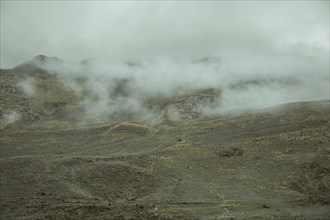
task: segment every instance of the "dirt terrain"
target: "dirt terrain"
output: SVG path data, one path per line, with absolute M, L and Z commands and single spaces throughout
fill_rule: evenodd
M 321 101 L 292 103 L 256 111 L 221 115 L 203 115 L 194 108 L 196 102 L 211 102 L 219 93 L 211 89 L 200 91 L 171 99 L 150 100 L 150 109 L 158 113 L 158 117 L 151 122 L 147 120 L 139 120 L 129 115 L 93 123 L 81 122 L 81 110 L 72 91 L 63 90 L 57 82 L 56 78 L 40 70 L 29 67 L 22 67 L 11 70 L 1 70 L 1 114 L 9 116 L 1 118 L 0 161 L 1 192 L 0 219 L 181 219 L 330 219 L 330 194 L 329 100 Z M 27 76 L 36 78 L 39 96 L 31 98 L 23 95 L 16 84 Z M 21 116 L 17 120 L 10 116 L 14 111 Z

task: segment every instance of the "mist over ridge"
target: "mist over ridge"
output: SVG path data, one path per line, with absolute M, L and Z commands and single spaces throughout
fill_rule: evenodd
M 140 220 L 282 219 L 295 220 L 299 219 L 328 220 L 330 215 L 330 97 L 329 0 L 198 0 L 170 1 L 108 0 L 53 1 L 29 0 L 0 0 L 0 219 L 41 219 Z
M 225 114 L 231 112 L 239 112 L 258 109 L 291 102 L 321 100 L 329 100 L 329 65 L 326 60 L 305 56 L 294 56 L 286 54 L 229 54 L 192 60 L 167 59 L 163 58 L 135 61 L 96 59 L 88 59 L 76 62 L 68 62 L 59 58 L 40 55 L 20 65 L 13 69 L 20 69 L 30 67 L 40 68 L 55 76 L 66 89 L 73 91 L 77 96 L 84 97 L 78 100 L 86 115 L 98 118 L 105 118 L 122 113 L 137 114 L 147 118 L 154 111 L 150 109 L 150 103 L 158 99 L 158 106 L 167 99 L 175 100 L 175 97 L 197 95 L 199 91 L 212 89 L 212 103 L 206 104 L 193 104 L 196 109 L 205 115 L 214 114 Z M 20 86 L 32 94 L 36 79 L 27 78 L 26 83 L 20 82 Z
M 38 78 L 43 75 L 33 74 L 17 82 L 17 89 L 30 99 L 46 102 L 58 94 L 62 87 L 75 94 L 75 98 L 86 115 L 105 118 L 123 113 L 150 115 L 163 111 L 170 112 L 174 109 L 180 110 L 178 100 L 192 112 L 202 112 L 206 115 L 258 109 L 285 103 L 329 99 L 329 1 L 263 1 L 157 2 L 136 2 L 132 1 L 118 2 L 17 2 L 1 1 L 1 68 L 11 68 L 29 59 L 37 54 L 43 54 L 15 68 L 18 72 L 28 65 L 51 74 L 52 80 L 41 81 L 46 84 L 56 79 L 61 85 L 47 90 Z M 203 100 L 206 92 L 210 102 Z

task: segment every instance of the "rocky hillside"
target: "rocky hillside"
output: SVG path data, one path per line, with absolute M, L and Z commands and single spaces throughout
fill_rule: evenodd
M 38 56 L 31 60 L 12 69 L 0 71 L 0 113 L 1 119 L 0 154 L 0 219 L 329 219 L 330 191 L 329 100 L 290 103 L 266 108 L 222 113 L 218 111 L 224 97 L 223 89 L 219 87 L 187 87 L 182 90 L 159 92 L 162 88 L 153 88 L 151 94 L 144 93 L 150 88 L 139 88 L 137 79 L 131 76 L 120 77 L 116 75 L 109 80 L 100 74 L 91 79 L 90 74 L 96 72 L 87 64 L 94 61 L 86 60 L 81 62 L 86 68 L 83 74 L 70 64 L 72 75 L 63 75 L 60 69 L 45 67 L 45 63 L 53 63 L 57 67 L 68 65 L 60 59 Z M 228 86 L 238 92 L 252 85 L 294 84 L 299 82 L 287 80 L 260 79 L 259 81 L 241 80 Z M 220 59 L 210 58 L 195 61 L 196 65 L 210 65 L 214 63 L 222 63 Z M 126 69 L 140 75 L 138 63 L 128 63 Z M 124 68 L 120 66 L 115 70 L 119 72 Z

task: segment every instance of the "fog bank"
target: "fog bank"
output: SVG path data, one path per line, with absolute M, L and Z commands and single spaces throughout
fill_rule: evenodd
M 158 59 L 141 60 L 133 62 L 113 60 L 101 60 L 93 59 L 76 62 L 69 62 L 56 58 L 49 58 L 42 56 L 38 56 L 31 63 L 57 76 L 64 86 L 79 95 L 86 94 L 80 103 L 84 108 L 87 115 L 98 117 L 108 117 L 117 113 L 131 113 L 145 115 L 149 114 L 147 106 L 150 100 L 156 99 L 171 98 L 196 92 L 200 90 L 211 89 L 218 91 L 216 102 L 210 107 L 203 108 L 204 113 L 227 113 L 233 111 L 240 111 L 264 108 L 284 103 L 300 101 L 323 100 L 329 99 L 329 64 L 327 60 L 304 56 L 295 56 L 284 54 L 267 54 L 263 53 L 237 54 L 231 53 L 216 57 L 210 57 L 196 60 Z

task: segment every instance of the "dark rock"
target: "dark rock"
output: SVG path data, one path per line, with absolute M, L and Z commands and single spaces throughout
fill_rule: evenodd
M 223 150 L 219 152 L 216 153 L 221 157 L 226 157 L 241 156 L 243 155 L 243 150 L 239 148 L 235 147 L 234 148 Z

